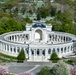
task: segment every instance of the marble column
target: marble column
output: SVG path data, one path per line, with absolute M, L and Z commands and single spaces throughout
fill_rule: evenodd
M 61 56 L 61 48 L 59 48 L 59 53 Z
M 31 59 L 31 52 L 30 48 L 28 48 L 29 54 L 29 59 Z
M 12 53 L 14 53 L 14 46 L 12 46 Z
M 48 54 L 48 50 L 46 48 L 45 51 L 45 55 L 47 59 Z
M 35 49 L 33 49 L 34 51 L 34 61 L 35 59 Z
M 2 49 L 2 42 L 1 44 L 1 51 Z
M 16 52 L 14 53 L 17 53 L 17 46 L 14 48 L 16 48 Z
M 10 51 L 10 44 L 9 46 L 9 53 Z
M 35 56 L 37 56 L 37 49 L 35 49 Z
M 5 44 L 3 42 L 3 49 L 5 52 Z
M 6 53 L 7 51 L 7 43 L 6 45 Z
M 14 36 L 14 43 L 15 41 L 15 34 Z

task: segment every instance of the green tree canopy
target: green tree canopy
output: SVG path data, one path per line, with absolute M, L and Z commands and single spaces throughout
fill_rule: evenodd
M 43 67 L 39 73 L 39 75 L 53 75 L 53 74 L 49 69 L 48 67 L 44 67 L 44 69 Z
M 51 60 L 54 62 L 57 62 L 59 59 L 58 55 L 54 52 L 53 52 L 51 56 Z
M 7 31 L 8 28 L 10 31 L 18 31 L 22 30 L 22 27 L 19 22 L 16 21 L 12 19 L 7 20 L 4 24 L 4 26 L 1 26 Z
M 32 21 L 27 15 L 25 19 L 23 19 L 27 22 L 25 23 L 32 23 Z
M 22 25 L 18 22 L 12 19 L 8 19 L 4 18 L 2 20 L 1 18 L 0 28 L 0 32 L 1 30 L 0 34 L 12 31 L 18 31 L 22 30 Z M 3 21 L 5 22 L 2 22 Z
M 41 19 L 42 18 L 47 18 L 45 17 L 50 16 L 50 11 L 52 11 L 48 9 L 51 9 L 47 6 L 43 6 L 41 7 L 37 10 L 38 12 L 36 13 L 40 14 Z
M 65 63 L 61 61 L 60 61 L 55 65 L 54 66 L 52 69 L 54 74 L 57 75 L 70 75 L 70 67 Z
M 25 53 L 23 49 L 22 48 L 18 56 L 17 57 L 18 62 L 23 62 L 25 59 Z

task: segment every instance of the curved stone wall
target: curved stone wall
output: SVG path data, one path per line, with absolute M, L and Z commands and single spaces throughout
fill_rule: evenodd
M 76 40 L 76 36 L 68 33 L 56 32 L 48 32 L 47 35 L 47 41 L 45 42 L 36 42 L 31 40 L 31 36 L 30 31 L 20 31 L 18 32 L 13 32 L 7 33 L 0 35 L 0 52 L 2 52 L 2 53 L 14 56 L 17 56 L 21 49 L 23 48 L 25 52 L 26 56 L 27 59 L 29 60 L 33 60 L 33 61 L 37 60 L 37 57 L 39 57 L 39 59 L 42 58 L 42 61 L 49 59 L 52 53 L 54 52 L 58 53 L 57 54 L 60 58 L 66 55 L 71 55 L 73 53 L 74 47 L 73 49 L 74 43 L 73 41 Z

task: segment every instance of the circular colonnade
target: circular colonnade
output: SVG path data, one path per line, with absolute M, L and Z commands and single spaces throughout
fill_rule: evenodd
M 17 56 L 21 50 L 22 48 L 25 52 L 25 54 L 28 61 L 47 61 L 50 57 L 53 52 L 56 52 L 59 57 L 61 58 L 68 55 L 72 55 L 74 50 L 74 41 L 76 40 L 76 36 L 68 33 L 60 32 L 55 32 L 46 30 L 45 28 L 43 29 L 39 27 L 37 29 L 36 27 L 34 31 L 31 30 L 27 31 L 21 31 L 11 32 L 0 35 L 0 52 L 4 53 L 5 54 L 13 56 Z M 32 41 L 32 37 L 33 35 L 33 39 Z M 47 31 L 47 33 L 44 32 Z M 44 38 L 46 37 L 47 39 Z

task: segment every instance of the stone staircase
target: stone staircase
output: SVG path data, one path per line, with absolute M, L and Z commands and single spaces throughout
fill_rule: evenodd
M 26 61 L 38 62 L 49 62 L 49 60 L 47 60 L 45 56 L 30 56 L 32 57 L 28 60 Z

